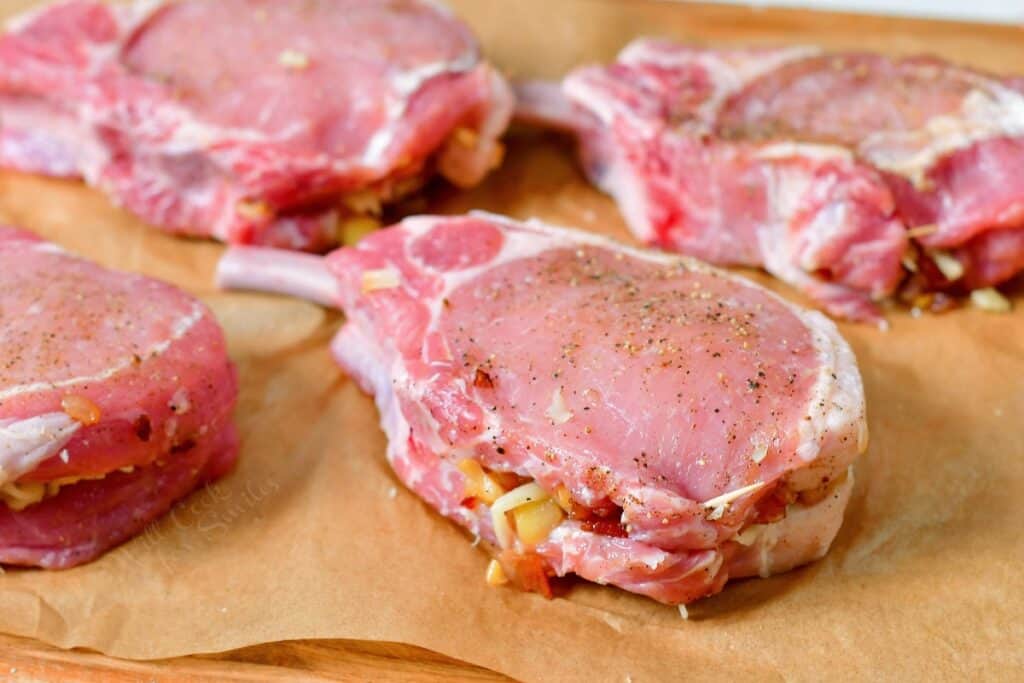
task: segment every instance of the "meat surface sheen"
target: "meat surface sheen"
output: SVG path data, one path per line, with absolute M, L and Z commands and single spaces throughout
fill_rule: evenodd
M 173 232 L 211 236 L 223 241 L 315 250 L 335 245 L 346 218 L 376 213 L 382 204 L 415 190 L 436 169 L 461 186 L 475 184 L 501 159 L 499 142 L 512 110 L 511 94 L 502 77 L 483 61 L 470 30 L 444 9 L 424 0 L 244 0 L 139 2 L 121 7 L 89 0 L 69 0 L 21 17 L 0 43 L 0 163 L 12 168 L 63 176 L 81 176 L 148 221 Z
M 1024 94 L 999 78 L 926 57 L 895 59 L 869 54 L 825 54 L 815 48 L 706 49 L 646 38 L 628 45 L 613 64 L 580 68 L 565 78 L 560 89 L 530 83 L 522 88 L 520 110 L 524 118 L 571 129 L 578 134 L 585 165 L 594 182 L 616 198 L 633 231 L 647 242 L 722 264 L 758 265 L 807 293 L 833 315 L 861 320 L 877 320 L 876 300 L 891 296 L 907 275 L 902 265 L 945 251 L 964 267 L 930 279 L 930 289 L 977 288 L 1001 283 L 1024 268 L 1024 256 L 1016 239 L 992 240 L 991 235 L 1024 229 L 1024 188 L 1019 181 L 1024 160 Z
M 863 393 L 853 354 L 827 318 L 791 305 L 756 285 L 690 259 L 630 249 L 593 235 L 484 214 L 456 218 L 416 217 L 326 258 L 338 302 L 348 319 L 331 347 L 341 365 L 375 396 L 389 440 L 388 458 L 400 479 L 435 508 L 502 550 L 503 562 L 514 569 L 517 558 L 540 558 L 547 574 L 573 574 L 673 603 L 684 603 L 719 591 L 729 578 L 782 571 L 822 556 L 838 529 L 852 481 L 848 467 L 866 445 Z M 566 510 L 542 539 L 526 542 L 518 535 L 506 540 L 495 526 L 491 508 L 503 503 L 472 495 L 465 461 L 475 462 L 509 488 L 535 483 Z M 280 269 L 261 280 L 272 254 L 266 250 L 234 249 L 220 266 L 224 284 L 302 293 L 307 284 L 286 285 Z
M 236 371 L 227 356 L 223 334 L 207 307 L 170 285 L 141 276 L 112 272 L 74 256 L 25 232 L 0 227 L 0 493 L 0 562 L 59 568 L 90 560 L 138 531 L 196 485 L 227 472 L 237 455 L 237 441 L 231 418 L 237 392 Z

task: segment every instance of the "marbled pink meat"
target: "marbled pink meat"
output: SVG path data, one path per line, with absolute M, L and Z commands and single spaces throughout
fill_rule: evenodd
M 336 359 L 376 399 L 389 440 L 388 457 L 399 478 L 435 508 L 504 551 L 503 557 L 540 557 L 548 574 L 574 574 L 675 604 L 718 592 L 729 578 L 783 571 L 822 556 L 838 529 L 853 480 L 847 469 L 866 445 L 863 391 L 853 354 L 826 317 L 794 307 L 754 284 L 690 259 L 630 249 L 593 235 L 483 214 L 453 218 L 417 216 L 328 256 L 317 277 L 311 257 L 255 248 L 230 249 L 220 267 L 221 284 L 293 293 L 337 302 L 348 318 L 332 346 Z M 540 542 L 503 542 L 486 501 L 469 498 L 463 460 L 474 460 L 494 476 L 535 483 L 571 510 Z
M 892 59 L 872 54 L 827 55 L 814 48 L 754 49 L 705 49 L 659 40 L 639 40 L 626 47 L 613 65 L 577 69 L 558 86 L 524 84 L 519 105 L 523 118 L 571 129 L 578 133 L 585 164 L 595 183 L 616 197 L 633 231 L 647 242 L 723 264 L 758 265 L 809 294 L 834 315 L 863 320 L 878 318 L 873 301 L 891 295 L 906 275 L 901 264 L 914 263 L 907 247 L 915 239 L 926 259 L 937 249 L 948 251 L 964 265 L 963 281 L 955 284 L 941 278 L 928 284 L 934 288 L 990 286 L 1004 281 L 1024 268 L 1020 236 L 1024 223 L 1024 95 L 1005 80 L 929 58 Z
M 245 0 L 137 2 L 126 7 L 87 0 L 67 0 L 16 20 L 12 31 L 0 40 L 0 163 L 17 169 L 66 176 L 81 176 L 148 221 L 173 232 L 209 236 L 225 241 L 318 251 L 337 243 L 338 223 L 412 191 L 436 169 L 459 185 L 476 184 L 501 157 L 498 141 L 512 112 L 511 93 L 501 76 L 482 60 L 470 30 L 445 10 L 425 0 Z
M 112 272 L 67 253 L 24 232 L 0 228 L 0 494 L 0 562 L 61 568 L 87 561 L 133 534 L 197 485 L 228 471 L 238 452 L 232 417 L 237 391 L 236 373 L 226 354 L 224 336 L 207 307 L 173 286 L 144 277 Z

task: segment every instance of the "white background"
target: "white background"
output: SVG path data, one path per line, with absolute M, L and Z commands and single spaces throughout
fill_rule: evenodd
M 1014 24 L 1024 26 L 1024 0 L 713 0 L 711 1 L 756 6 L 778 6 L 801 7 L 813 9 L 860 12 L 878 14 L 895 14 L 912 16 Z

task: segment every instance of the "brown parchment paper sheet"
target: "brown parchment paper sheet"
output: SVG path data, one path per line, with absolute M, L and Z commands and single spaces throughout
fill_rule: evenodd
M 681 620 L 676 610 L 609 588 L 578 584 L 567 597 L 553 600 L 484 585 L 486 558 L 464 535 L 399 486 L 388 470 L 374 404 L 332 365 L 326 346 L 341 317 L 304 302 L 269 296 L 217 293 L 211 282 L 219 245 L 174 239 L 148 228 L 80 184 L 0 173 L 0 220 L 19 224 L 107 265 L 162 277 L 201 295 L 223 323 L 243 384 L 237 419 L 245 442 L 240 465 L 230 478 L 189 498 L 144 535 L 93 564 L 65 572 L 9 571 L 0 577 L 0 631 L 131 658 L 158 658 L 295 638 L 378 639 L 416 644 L 527 680 L 567 681 L 717 679 L 727 676 L 800 679 L 1010 678 L 1024 670 L 1024 578 L 1024 297 L 1016 294 L 1016 312 L 1003 317 L 967 310 L 917 320 L 893 313 L 891 332 L 844 324 L 862 368 L 869 403 L 871 447 L 857 465 L 857 487 L 844 526 L 829 556 L 814 565 L 772 579 L 741 582 L 690 608 L 690 621 Z M 647 3 L 585 0 L 461 0 L 451 4 L 474 25 L 494 59 L 513 74 L 554 76 L 580 61 L 609 57 L 634 34 L 655 33 L 707 41 L 804 42 L 896 52 L 927 51 L 998 70 L 1024 72 L 1024 31 L 1010 27 L 967 29 L 959 25 Z M 453 212 L 479 208 L 544 218 L 629 239 L 611 202 L 584 184 L 572 160 L 571 146 L 548 135 L 517 135 L 512 140 L 506 165 L 484 187 L 466 194 L 435 186 L 424 209 Z M 6 0 L 0 6 L 5 15 L 32 3 Z

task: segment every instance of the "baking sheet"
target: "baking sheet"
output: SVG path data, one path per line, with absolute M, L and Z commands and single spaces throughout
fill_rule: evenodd
M 722 594 L 691 606 L 688 622 L 674 609 L 610 588 L 577 584 L 565 598 L 553 600 L 484 585 L 485 554 L 470 547 L 466 536 L 401 488 L 388 469 L 373 402 L 335 368 L 325 348 L 341 317 L 307 303 L 270 296 L 219 293 L 211 285 L 219 245 L 174 239 L 150 229 L 77 183 L 6 173 L 0 175 L 0 220 L 24 226 L 101 263 L 166 279 L 202 296 L 223 323 L 243 383 L 237 421 L 244 439 L 240 466 L 230 478 L 192 496 L 144 535 L 90 565 L 63 572 L 9 570 L 0 577 L 0 631 L 132 658 L 159 658 L 296 638 L 378 639 L 419 645 L 527 680 L 696 680 L 746 675 L 788 679 L 1009 677 L 1023 669 L 1024 547 L 1024 298 L 1017 292 L 1015 313 L 1000 317 L 967 309 L 919 320 L 894 312 L 887 334 L 865 326 L 843 325 L 862 367 L 868 398 L 871 447 L 857 465 L 857 486 L 840 536 L 824 561 L 780 577 L 734 583 Z M 925 49 L 979 65 L 1024 72 L 1024 31 L 988 29 L 975 35 L 936 24 L 911 35 L 898 23 L 869 32 L 856 22 L 811 22 L 799 13 L 758 13 L 641 2 L 463 0 L 452 4 L 474 24 L 498 62 L 517 75 L 555 75 L 580 60 L 608 58 L 635 33 L 659 33 L 708 40 L 804 40 L 901 52 Z M 525 133 L 512 138 L 507 163 L 485 186 L 466 194 L 434 186 L 427 209 L 449 212 L 480 208 L 574 225 L 628 240 L 613 203 L 584 184 L 572 160 L 571 146 L 551 136 Z M 31 3 L 6 0 L 0 13 Z

